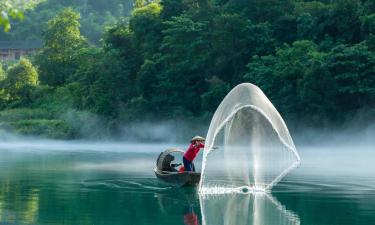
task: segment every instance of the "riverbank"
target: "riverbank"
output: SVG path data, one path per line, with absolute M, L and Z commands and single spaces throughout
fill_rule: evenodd
M 10 133 L 21 136 L 34 136 L 43 138 L 67 140 L 72 139 L 103 137 L 108 136 L 105 128 L 97 118 L 89 113 L 72 110 L 68 110 L 62 113 L 57 113 L 50 110 L 39 108 L 18 108 L 14 109 L 9 109 L 0 111 L 0 128 L 3 133 Z
M 195 135 L 205 136 L 211 120 L 199 118 L 191 119 L 186 119 L 143 121 L 107 120 L 96 115 L 88 112 L 69 109 L 57 111 L 44 108 L 14 108 L 0 111 L 0 140 L 4 141 L 9 140 L 22 140 L 29 138 L 59 140 L 78 140 L 123 141 L 153 143 L 170 142 L 179 143 L 183 143 L 187 142 L 189 138 Z M 364 117 L 358 116 L 349 121 L 341 124 L 338 126 L 322 126 L 319 128 L 303 125 L 303 123 L 295 124 L 291 121 L 286 122 L 294 142 L 297 147 L 304 145 L 309 145 L 314 146 L 323 143 L 331 143 L 332 146 L 345 142 L 350 143 L 365 144 L 371 142 L 375 129 L 375 122 L 371 120 L 364 121 Z
M 0 139 L 8 139 L 12 137 L 33 137 L 57 140 L 79 140 L 83 139 L 92 140 L 121 140 L 132 141 L 155 142 L 164 142 L 187 141 L 185 139 L 198 134 L 205 136 L 210 122 L 201 118 L 191 119 L 162 120 L 146 121 L 138 121 L 112 120 L 104 118 L 89 112 L 70 109 L 60 110 L 44 108 L 16 108 L 14 109 L 8 109 L 0 111 Z

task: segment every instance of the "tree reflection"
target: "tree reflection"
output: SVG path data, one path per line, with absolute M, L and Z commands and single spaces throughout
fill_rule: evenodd
M 2 180 L 0 184 L 0 223 L 4 222 L 9 223 L 19 222 L 25 224 L 33 224 L 37 221 L 38 217 L 39 205 L 39 189 L 34 188 L 26 189 L 19 183 L 12 183 L 8 180 Z

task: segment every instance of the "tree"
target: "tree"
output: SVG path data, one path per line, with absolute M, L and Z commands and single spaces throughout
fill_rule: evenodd
M 3 68 L 3 66 L 0 62 L 0 82 L 4 80 L 5 80 L 6 76 L 6 74 Z
M 371 0 L 365 0 L 361 1 L 363 2 L 363 12 L 366 14 L 371 14 L 375 13 L 375 2 Z
M 159 74 L 160 68 L 157 67 L 161 65 L 158 65 L 155 61 L 149 60 L 145 60 L 145 61 L 141 67 L 137 75 L 136 85 L 138 89 L 138 93 L 144 98 L 150 100 L 154 96 L 155 92 L 157 89 L 158 80 L 157 76 L 158 72 Z
M 306 96 L 307 90 L 311 90 L 309 86 L 312 82 L 309 82 L 313 76 L 320 75 L 315 70 L 321 62 L 324 62 L 324 54 L 319 52 L 316 44 L 310 41 L 296 41 L 291 46 L 287 45 L 277 51 L 275 55 L 271 55 L 260 57 L 256 56 L 248 66 L 249 69 L 244 78 L 248 81 L 256 84 L 265 92 L 280 111 L 290 119 L 304 119 L 304 117 L 316 113 L 316 108 L 307 106 L 310 104 L 320 104 L 316 101 L 323 101 L 316 98 L 313 102 L 305 101 L 302 96 Z M 325 83 L 327 89 L 330 87 L 331 83 Z
M 47 25 L 46 22 L 51 19 L 56 15 L 64 8 L 71 7 L 81 14 L 80 22 L 81 26 L 81 32 L 90 42 L 99 46 L 103 31 L 107 27 L 112 25 L 120 18 L 124 18 L 128 19 L 133 8 L 133 0 L 111 0 L 109 3 L 108 0 L 42 0 L 42 3 L 37 5 L 31 10 L 24 11 L 24 19 L 22 23 L 17 20 L 10 21 L 12 26 L 11 32 L 0 32 L 0 41 L 26 40 L 41 40 L 43 32 L 44 32 Z M 7 0 L 11 2 L 18 2 L 25 1 L 27 0 Z M 6 1 L 5 0 L 1 0 L 0 2 Z
M 38 74 L 35 68 L 28 59 L 22 58 L 17 64 L 12 67 L 8 69 L 6 78 L 3 82 L 3 86 L 8 96 L 9 100 L 20 100 L 20 99 L 26 103 L 30 101 L 30 96 L 31 92 L 38 84 Z
M 334 122 L 343 121 L 349 117 L 353 117 L 358 112 L 368 107 L 372 107 L 375 103 L 375 62 L 375 56 L 372 50 L 368 47 L 369 42 L 365 41 L 352 46 L 348 45 L 338 45 L 328 52 L 323 52 L 318 49 L 317 45 L 310 41 L 296 41 L 290 46 L 286 46 L 276 52 L 276 55 L 270 55 L 262 57 L 255 57 L 252 62 L 248 65 L 249 70 L 245 77 L 245 79 L 260 86 L 271 99 L 278 109 L 288 118 L 296 121 L 301 120 L 305 123 L 314 124 L 326 122 Z
M 85 109 L 109 118 L 118 118 L 122 106 L 126 105 L 137 94 L 136 77 L 142 62 L 142 58 L 134 42 L 134 33 L 129 29 L 128 24 L 124 21 L 119 21 L 117 24 L 109 28 L 104 35 L 103 40 L 103 48 L 94 50 L 89 48 L 84 48 L 77 52 L 79 60 L 79 66 L 74 79 L 81 84 L 81 96 L 76 97 L 80 99 L 76 102 L 81 102 L 81 106 Z
M 311 14 L 307 13 L 302 13 L 297 19 L 297 36 L 299 39 L 303 39 L 308 40 L 306 39 L 313 40 L 315 37 L 314 29 L 315 27 L 315 22 L 314 18 Z
M 375 35 L 375 13 L 372 13 L 374 14 L 364 16 L 362 19 L 361 33 L 363 38 L 368 39 L 371 35 Z
M 139 8 L 143 7 L 149 3 L 153 1 L 151 0 L 134 0 L 133 6 L 135 7 L 133 8 Z
M 272 36 L 272 31 L 269 23 L 260 23 L 256 24 L 240 15 L 236 14 L 220 14 L 215 17 L 214 20 L 210 38 L 212 39 L 213 59 L 212 74 L 233 86 L 241 81 L 246 70 L 246 66 L 252 55 L 266 55 L 274 52 L 275 44 L 275 40 Z
M 337 115 L 338 107 L 337 98 L 338 100 L 338 86 L 333 76 L 327 68 L 326 61 L 328 53 L 314 52 L 315 56 L 311 60 L 311 65 L 307 68 L 303 77 L 298 84 L 298 94 L 303 106 L 303 120 L 305 124 L 314 125 L 318 124 L 322 125 L 325 123 L 340 121 L 340 115 Z
M 158 95 L 152 97 L 152 101 L 161 111 L 169 116 L 173 116 L 182 112 L 189 113 L 193 115 L 199 115 L 201 112 L 200 96 L 207 88 L 206 78 L 211 76 L 207 67 L 210 63 L 211 57 L 210 40 L 209 42 L 207 24 L 203 22 L 196 22 L 185 15 L 174 17 L 169 21 L 165 22 L 166 28 L 163 32 L 164 36 L 160 49 L 160 55 L 157 56 L 158 64 L 161 68 L 157 75 L 158 82 L 157 89 Z
M 4 85 L 4 81 L 6 78 L 6 72 L 4 71 L 2 63 L 0 63 L 0 106 L 3 106 L 3 102 L 4 104 L 7 100 L 7 94 L 5 92 Z
M 160 15 L 162 9 L 159 3 L 151 3 L 142 7 L 136 8 L 132 13 L 129 23 L 129 28 L 134 34 L 134 42 L 137 46 L 144 57 L 149 58 L 158 51 L 162 37 L 161 33 L 162 27 L 162 21 Z
M 209 81 L 210 85 L 208 91 L 207 91 L 201 95 L 202 103 L 202 108 L 207 114 L 207 112 L 213 114 L 221 102 L 222 100 L 230 90 L 230 88 L 229 84 L 217 79 L 218 78 L 214 77 L 210 80 Z
M 8 32 L 11 29 L 10 18 L 14 19 L 23 20 L 24 18 L 24 11 L 30 9 L 34 8 L 36 5 L 43 1 L 44 0 L 23 0 L 17 1 L 7 0 L 4 0 L 0 1 L 0 26 L 4 26 L 4 31 Z
M 48 26 L 44 36 L 44 46 L 37 55 L 35 61 L 38 66 L 41 83 L 53 86 L 58 86 L 62 85 L 68 81 L 70 76 L 74 74 L 78 66 L 77 64 L 76 53 L 80 49 L 87 45 L 84 37 L 80 35 L 79 26 L 79 14 L 70 8 L 66 8 L 48 22 Z
M 329 3 L 328 5 L 328 1 L 323 2 L 321 1 L 296 1 L 294 4 L 294 14 L 298 17 L 300 17 L 307 14 L 311 15 L 313 18 L 318 19 L 327 14 L 332 6 Z
M 248 18 L 255 22 L 267 22 L 271 23 L 271 24 L 277 20 L 281 17 L 285 15 L 291 14 L 294 7 L 293 6 L 294 1 L 290 0 L 282 0 L 284 1 L 276 0 L 228 0 L 225 4 L 229 12 L 242 13 Z
M 358 110 L 375 104 L 375 53 L 369 49 L 365 42 L 353 46 L 339 45 L 331 51 L 327 59 L 327 69 L 333 76 L 337 83 L 338 91 L 338 103 L 340 107 L 340 111 L 348 113 L 352 113 Z
M 161 4 L 162 8 L 161 16 L 165 19 L 169 19 L 174 16 L 178 16 L 182 14 L 186 9 L 187 11 L 187 5 L 185 0 L 162 0 L 160 4 Z
M 339 0 L 334 2 L 330 8 L 317 22 L 317 35 L 320 40 L 324 39 L 326 35 L 330 36 L 334 40 L 341 43 L 349 43 L 354 44 L 360 42 L 360 30 L 361 26 L 360 15 L 360 8 L 361 4 L 360 0 Z
M 274 24 L 274 32 L 273 36 L 282 44 L 286 43 L 290 44 L 297 40 L 297 28 L 298 30 L 297 20 L 294 16 L 286 15 L 277 19 Z

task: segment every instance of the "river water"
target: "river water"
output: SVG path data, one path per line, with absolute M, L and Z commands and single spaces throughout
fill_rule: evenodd
M 195 188 L 176 188 L 160 182 L 154 176 L 153 169 L 158 153 L 168 147 L 176 146 L 186 148 L 182 145 L 165 144 L 82 143 L 74 142 L 61 142 L 32 141 L 31 142 L 0 143 L 0 224 L 125 224 L 176 225 L 180 224 L 191 225 L 201 224 L 214 225 L 240 225 L 244 224 L 263 225 L 363 225 L 375 225 L 375 151 L 369 147 L 298 147 L 302 162 L 301 166 L 288 175 L 268 194 L 245 194 L 209 195 L 200 196 Z

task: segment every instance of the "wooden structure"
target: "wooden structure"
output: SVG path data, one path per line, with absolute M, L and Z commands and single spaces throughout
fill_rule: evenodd
M 25 41 L 0 41 L 0 61 L 7 61 L 18 60 L 23 56 L 28 56 L 33 54 L 42 47 L 43 44 L 42 41 L 36 40 L 29 40 Z

